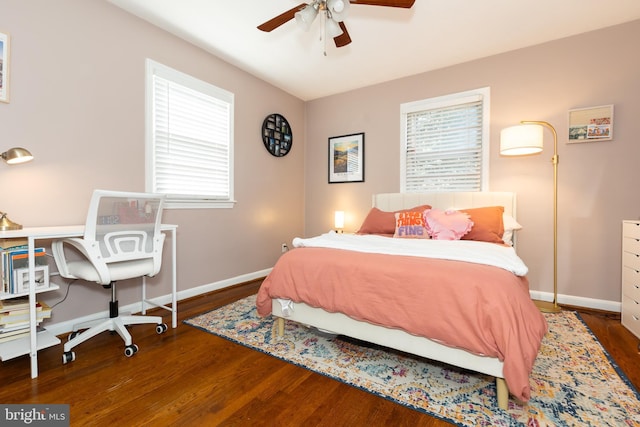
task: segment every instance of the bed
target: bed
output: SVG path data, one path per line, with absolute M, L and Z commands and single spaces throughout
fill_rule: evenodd
M 260 315 L 275 315 L 279 335 L 284 334 L 284 319 L 294 321 L 326 331 L 377 344 L 495 377 L 497 405 L 503 409 L 507 408 L 510 393 L 520 401 L 528 401 L 530 394 L 528 378 L 547 327 L 545 319 L 530 299 L 525 265 L 516 254 L 513 246 L 501 242 L 513 243 L 513 232 L 516 212 L 516 194 L 505 192 L 460 192 L 456 193 L 386 193 L 373 195 L 373 206 L 365 223 L 374 211 L 386 215 L 403 210 L 426 212 L 461 210 L 474 222 L 472 232 L 481 232 L 480 212 L 500 206 L 501 218 L 500 243 L 474 240 L 463 236 L 461 240 L 409 239 L 393 238 L 388 233 L 356 234 L 338 234 L 333 232 L 307 239 L 294 239 L 294 249 L 283 255 L 260 287 L 256 304 Z M 414 248 L 419 247 L 419 254 L 412 252 Z

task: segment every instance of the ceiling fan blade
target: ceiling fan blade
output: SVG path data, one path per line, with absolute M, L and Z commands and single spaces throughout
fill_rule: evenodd
M 342 47 L 348 45 L 352 41 L 345 25 L 343 21 L 338 23 L 343 32 L 343 33 L 335 37 L 334 38 L 334 42 L 337 48 Z
M 350 0 L 350 4 L 358 4 L 367 5 L 382 6 L 404 8 L 411 8 L 414 4 L 416 0 Z
M 265 22 L 257 27 L 259 29 L 266 32 L 270 32 L 275 29 L 287 22 L 293 19 L 296 12 L 307 6 L 307 3 L 302 3 L 297 6 Z

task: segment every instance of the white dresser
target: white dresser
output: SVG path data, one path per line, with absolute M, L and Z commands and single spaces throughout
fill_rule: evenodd
M 621 318 L 622 324 L 632 332 L 636 336 L 640 338 L 640 221 L 632 220 L 623 220 L 622 257 L 622 309 Z

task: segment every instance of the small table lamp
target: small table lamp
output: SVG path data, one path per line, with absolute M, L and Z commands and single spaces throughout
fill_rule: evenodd
M 336 232 L 341 233 L 343 232 L 344 224 L 344 211 L 335 211 L 334 218 L 334 226 L 336 230 Z

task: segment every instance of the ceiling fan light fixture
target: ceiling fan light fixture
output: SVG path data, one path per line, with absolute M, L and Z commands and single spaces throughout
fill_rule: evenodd
M 352 41 L 346 26 L 344 22 L 349 12 L 350 6 L 350 2 L 354 1 L 355 4 L 396 8 L 403 8 L 407 9 L 413 6 L 416 0 L 306 0 L 310 3 L 302 3 L 286 11 L 259 25 L 258 29 L 265 32 L 270 32 L 288 22 L 295 19 L 299 27 L 305 31 L 309 30 L 318 14 L 321 13 L 321 35 L 320 40 L 323 40 L 325 44 L 325 56 L 327 39 L 333 38 L 333 42 L 337 48 L 343 47 L 349 45 Z
M 344 32 L 343 31 L 340 27 L 337 22 L 332 19 L 327 19 L 325 24 L 326 28 L 326 34 L 328 38 L 334 38 L 342 34 Z
M 349 10 L 350 6 L 349 0 L 326 0 L 326 6 L 331 18 L 337 22 L 341 22 L 345 20 L 348 15 Z
M 318 9 L 314 3 L 308 5 L 298 12 L 296 12 L 294 16 L 299 27 L 305 31 L 309 30 L 312 24 L 318 13 Z

